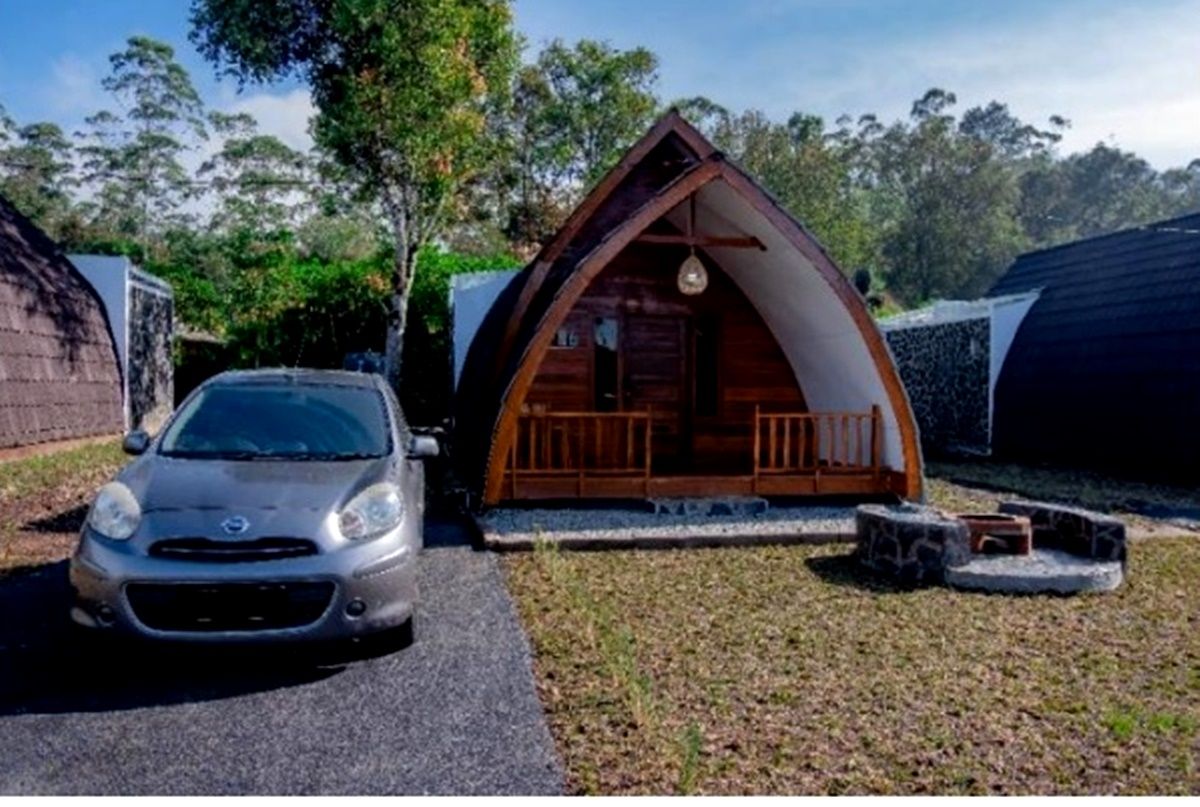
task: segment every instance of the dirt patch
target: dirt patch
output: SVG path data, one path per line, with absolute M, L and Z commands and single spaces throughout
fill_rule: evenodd
M 0 478 L 0 576 L 24 569 L 40 567 L 68 557 L 74 547 L 91 499 L 97 488 L 111 477 L 127 458 L 120 450 L 119 442 L 91 444 L 58 453 L 5 463 Z

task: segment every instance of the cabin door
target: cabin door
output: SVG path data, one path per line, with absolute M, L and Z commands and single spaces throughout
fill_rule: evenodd
M 652 411 L 654 419 L 653 438 L 653 469 L 655 473 L 681 473 L 687 471 L 691 450 L 691 409 L 688 391 L 688 370 L 689 320 L 682 316 L 629 314 L 625 316 L 621 361 L 623 371 L 622 386 L 623 409 L 627 411 Z

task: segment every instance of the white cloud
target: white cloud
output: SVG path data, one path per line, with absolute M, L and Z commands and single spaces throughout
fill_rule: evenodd
M 69 52 L 60 55 L 51 65 L 50 74 L 50 82 L 46 95 L 46 101 L 50 109 L 59 114 L 81 113 L 90 114 L 103 106 L 105 99 L 99 76 L 93 67 L 74 53 Z
M 995 99 L 1007 103 L 1016 115 L 1040 125 L 1058 113 L 1073 122 L 1062 143 L 1063 152 L 1085 150 L 1102 140 L 1136 152 L 1160 168 L 1185 164 L 1200 154 L 1200 0 L 1172 0 L 1151 11 L 1140 4 L 1089 15 L 1078 4 L 981 30 L 977 25 L 888 41 L 874 41 L 868 31 L 834 43 L 796 41 L 750 52 L 744 63 L 736 64 L 712 87 L 693 87 L 735 108 L 758 106 L 779 117 L 799 108 L 832 117 L 842 113 L 876 112 L 885 120 L 907 115 L 910 103 L 932 85 L 956 92 L 960 110 Z M 678 67 L 665 57 L 662 71 L 665 80 Z
M 259 132 L 275 136 L 294 149 L 306 151 L 312 147 L 312 139 L 308 129 L 309 121 L 316 111 L 308 91 L 304 89 L 296 89 L 280 95 L 263 92 L 244 96 L 234 96 L 232 101 L 228 102 L 223 111 L 234 113 L 250 113 L 259 123 Z

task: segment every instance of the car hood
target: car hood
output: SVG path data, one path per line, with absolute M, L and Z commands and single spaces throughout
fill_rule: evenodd
M 391 460 L 387 458 L 333 462 L 260 460 L 254 461 L 179 459 L 154 454 L 145 456 L 125 469 L 120 478 L 140 502 L 143 512 L 190 510 L 300 510 L 326 513 L 338 509 L 362 488 L 386 478 Z

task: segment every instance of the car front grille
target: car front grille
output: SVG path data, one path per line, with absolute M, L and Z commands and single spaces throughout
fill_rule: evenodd
M 206 538 L 177 538 L 161 540 L 151 545 L 148 553 L 153 557 L 212 563 L 236 563 L 266 561 L 314 555 L 319 551 L 313 540 L 279 537 L 266 537 L 251 540 L 217 540 Z
M 189 583 L 131 583 L 126 586 L 126 596 L 137 619 L 153 630 L 197 632 L 273 630 L 300 627 L 313 623 L 327 610 L 335 591 L 335 583 L 328 581 Z

